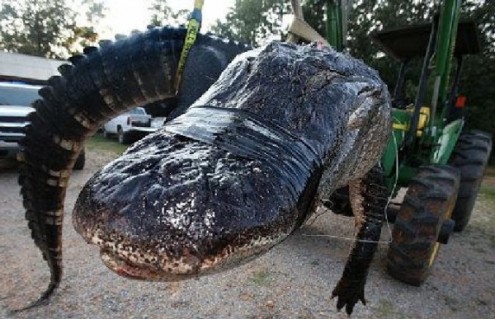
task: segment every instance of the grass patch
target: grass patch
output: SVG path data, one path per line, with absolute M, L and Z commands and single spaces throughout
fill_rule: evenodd
M 272 275 L 269 271 L 265 269 L 263 269 L 253 272 L 253 274 L 251 278 L 251 281 L 255 284 L 259 286 L 267 286 L 271 280 Z
M 393 304 L 389 301 L 388 300 L 380 299 L 379 304 L 378 302 L 377 312 L 380 316 L 381 317 L 389 317 L 394 314 L 395 314 L 395 308 Z
M 493 177 L 495 177 L 495 166 L 491 166 L 493 165 L 489 166 L 486 169 L 485 175 Z
M 311 263 L 311 265 L 316 266 L 320 265 L 320 264 L 319 260 L 312 260 Z
M 488 166 L 486 170 L 482 184 L 480 188 L 480 193 L 484 195 L 486 199 L 490 200 L 490 201 L 495 203 L 495 167 L 493 166 Z
M 403 319 L 407 319 L 412 318 L 400 312 L 400 311 L 391 301 L 383 299 L 380 299 L 376 310 L 379 317 L 382 318 L 392 318 Z
M 115 140 L 104 138 L 101 134 L 97 134 L 87 140 L 86 144 L 86 148 L 92 151 L 107 151 L 119 155 L 123 153 L 127 148 L 128 146 L 120 144 Z
M 495 201 L 495 188 L 491 187 L 492 186 L 484 185 L 482 183 L 481 189 L 480 187 L 480 192 L 484 195 L 490 200 L 493 201 Z
M 495 207 L 495 166 L 488 166 L 485 173 L 484 179 L 480 188 L 480 194 L 482 198 L 485 202 L 483 211 L 485 212 L 484 217 L 480 222 L 476 223 L 478 229 L 484 233 L 488 238 L 493 246 L 495 247 L 495 218 L 491 212 L 491 208 Z

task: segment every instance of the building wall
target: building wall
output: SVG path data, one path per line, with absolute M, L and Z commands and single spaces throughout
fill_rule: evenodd
M 13 80 L 34 83 L 43 83 L 50 77 L 54 75 L 58 75 L 57 67 L 65 62 L 64 61 L 44 58 L 15 53 L 0 52 L 0 81 Z

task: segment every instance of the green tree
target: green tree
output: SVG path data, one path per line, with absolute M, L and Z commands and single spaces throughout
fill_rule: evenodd
M 105 18 L 107 9 L 103 3 L 103 2 L 96 0 L 82 0 L 81 5 L 84 13 L 85 10 L 85 20 L 83 24 L 75 24 L 72 26 L 71 35 L 66 38 L 63 45 L 68 51 L 71 54 L 78 52 L 84 47 L 97 44 L 99 37 L 95 27 L 97 25 Z
M 213 32 L 228 38 L 253 45 L 258 45 L 268 38 L 274 36 L 280 38 L 285 32 L 282 28 L 283 17 L 290 12 L 289 2 L 282 0 L 237 0 L 227 15 L 225 21 L 221 21 L 217 20 L 216 24 L 211 28 Z
M 154 0 L 150 7 L 148 9 L 151 14 L 151 19 L 149 24 L 153 26 L 163 26 L 164 24 L 177 25 L 185 25 L 188 19 L 190 11 L 186 9 L 182 9 L 177 11 L 172 10 L 172 9 L 168 4 L 168 0 Z
M 86 6 L 86 19 L 89 24 L 93 25 L 99 23 L 106 15 L 107 8 L 106 7 L 103 2 L 96 0 L 83 0 L 82 4 Z
M 486 0 L 481 2 L 472 0 L 465 3 L 463 8 L 466 15 L 478 23 L 481 49 L 481 54 L 472 56 L 466 56 L 463 68 L 463 75 L 461 79 L 460 92 L 468 97 L 467 117 L 467 127 L 482 129 L 494 133 L 495 127 L 493 120 L 495 117 L 495 1 Z M 491 159 L 495 159 L 494 154 Z
M 54 58 L 59 57 L 65 57 L 76 50 L 76 47 L 94 43 L 97 39 L 97 34 L 92 26 L 77 25 L 78 13 L 68 6 L 66 0 L 25 0 L 21 1 L 11 0 L 4 0 L 0 12 L 0 48 L 7 51 Z M 88 23 L 94 23 L 103 16 L 104 7 L 99 1 L 85 0 L 80 4 L 87 7 Z

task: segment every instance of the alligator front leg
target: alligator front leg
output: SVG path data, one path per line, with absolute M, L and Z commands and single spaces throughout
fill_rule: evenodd
M 352 181 L 349 185 L 349 193 L 352 210 L 354 214 L 356 227 L 356 240 L 353 246 L 345 267 L 343 274 L 337 285 L 333 291 L 332 296 L 338 298 L 337 307 L 340 311 L 345 305 L 347 314 L 351 314 L 355 305 L 359 300 L 365 305 L 364 288 L 368 274 L 368 270 L 377 247 L 377 243 L 380 237 L 381 230 L 387 198 L 387 190 L 383 182 L 383 175 L 380 168 L 376 167 L 366 174 L 364 178 Z

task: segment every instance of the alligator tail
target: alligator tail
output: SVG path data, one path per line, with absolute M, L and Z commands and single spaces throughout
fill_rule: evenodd
M 132 108 L 173 96 L 175 92 L 174 79 L 178 58 L 182 47 L 185 29 L 166 28 L 154 29 L 115 42 L 105 41 L 100 43 L 100 48 L 90 47 L 85 49 L 83 54 L 69 59 L 72 64 L 65 64 L 58 67 L 61 75 L 50 78 L 47 86 L 38 91 L 42 98 L 34 102 L 35 111 L 29 115 L 30 125 L 26 128 L 25 137 L 21 143 L 22 148 L 19 181 L 28 224 L 35 242 L 49 266 L 51 275 L 49 286 L 37 302 L 30 306 L 34 306 L 47 299 L 60 284 L 62 273 L 62 230 L 65 195 L 72 168 L 84 144 L 85 139 L 95 133 L 100 126 L 113 117 Z

